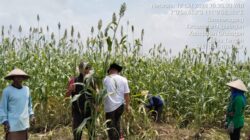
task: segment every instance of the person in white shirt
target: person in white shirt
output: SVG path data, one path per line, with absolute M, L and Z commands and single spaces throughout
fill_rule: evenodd
M 114 63 L 112 64 L 111 64 L 108 70 L 108 74 L 105 78 L 103 82 L 105 87 L 107 91 L 107 95 L 104 100 L 104 109 L 106 113 L 106 119 L 111 121 L 108 121 L 107 126 L 109 128 L 108 132 L 109 138 L 111 140 L 119 140 L 121 136 L 120 129 L 120 120 L 121 116 L 124 111 L 124 105 L 127 112 L 129 111 L 129 94 L 130 90 L 129 88 L 127 79 L 119 74 L 122 70 L 122 67 L 115 63 Z

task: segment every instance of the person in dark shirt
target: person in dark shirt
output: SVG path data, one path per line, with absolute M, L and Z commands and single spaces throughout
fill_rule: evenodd
M 82 132 L 83 131 L 77 131 L 78 128 L 85 119 L 87 119 L 88 120 L 86 125 L 88 130 L 88 134 L 92 136 L 92 131 L 89 125 L 91 120 L 91 111 L 93 110 L 94 102 L 90 88 L 89 90 L 90 87 L 95 90 L 98 90 L 94 80 L 88 80 L 87 77 L 91 77 L 89 75 L 91 74 L 92 68 L 88 63 L 82 62 L 79 65 L 79 76 L 71 78 L 68 83 L 68 89 L 67 87 L 66 97 L 72 96 L 72 108 L 73 128 L 73 132 L 74 140 L 81 140 Z M 86 82 L 89 81 L 91 82 Z
M 147 96 L 148 102 L 149 103 L 144 106 L 149 109 L 151 112 L 152 110 L 152 115 L 156 122 L 160 122 L 161 120 L 161 116 L 163 109 L 164 104 L 163 99 L 159 96 L 153 96 L 152 94 L 148 94 Z

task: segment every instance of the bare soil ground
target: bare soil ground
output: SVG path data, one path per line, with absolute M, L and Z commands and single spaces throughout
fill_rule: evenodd
M 163 123 L 157 124 L 159 123 L 153 123 L 152 128 L 153 129 L 158 131 L 158 137 L 153 138 L 152 140 L 225 140 L 229 139 L 229 138 L 225 130 L 220 128 L 213 128 L 207 129 L 199 128 L 201 129 L 190 128 L 186 128 L 180 129 L 175 127 L 175 126 Z M 55 129 L 55 130 L 44 133 L 30 133 L 29 138 L 31 140 L 72 140 L 72 136 L 71 129 L 70 127 L 60 127 L 62 128 Z M 247 135 L 250 129 L 250 127 L 247 122 L 242 130 L 241 136 L 242 140 L 246 140 L 247 139 Z M 0 140 L 4 140 L 4 136 L 3 127 L 1 127 L 0 134 Z M 83 138 L 85 140 L 87 135 L 85 131 Z M 128 139 L 134 140 L 132 136 Z M 246 119 L 248 123 L 250 119 Z

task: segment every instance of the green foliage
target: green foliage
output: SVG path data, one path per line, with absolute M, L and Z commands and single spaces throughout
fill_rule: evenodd
M 117 37 L 116 33 L 126 9 L 126 5 L 122 4 L 118 18 L 114 12 L 112 20 L 105 29 L 101 20 L 98 23 L 96 34 L 93 26 L 91 29 L 91 36 L 87 39 L 86 43 L 81 39 L 80 34 L 74 36 L 75 30 L 72 25 L 69 38 L 67 34 L 68 30 L 65 29 L 64 36 L 60 36 L 61 26 L 58 22 L 58 33 L 49 32 L 49 26 L 47 29 L 49 35 L 45 35 L 39 27 L 31 27 L 30 34 L 23 36 L 16 37 L 9 33 L 7 35 L 3 25 L 1 30 L 0 53 L 0 60 L 1 66 L 0 73 L 2 77 L 15 67 L 19 67 L 28 73 L 32 78 L 25 83 L 30 87 L 32 94 L 35 113 L 36 113 L 37 123 L 32 131 L 47 131 L 61 126 L 70 125 L 71 121 L 70 109 L 70 100 L 64 98 L 67 82 L 70 77 L 77 75 L 76 67 L 81 60 L 87 61 L 92 64 L 97 78 L 97 82 L 100 92 L 95 94 L 95 99 L 101 112 L 94 112 L 93 116 L 95 121 L 91 124 L 95 129 L 96 135 L 100 137 L 105 133 L 105 120 L 102 105 L 102 100 L 104 96 L 104 91 L 102 85 L 102 80 L 106 74 L 109 64 L 114 61 L 118 62 L 124 66 L 123 75 L 128 78 L 131 91 L 131 102 L 132 110 L 130 115 L 124 115 L 122 125 L 125 135 L 130 137 L 133 136 L 140 139 L 148 139 L 158 135 L 157 131 L 151 129 L 150 120 L 143 106 L 145 100 L 141 93 L 142 90 L 148 90 L 154 94 L 159 94 L 165 99 L 166 105 L 164 112 L 164 121 L 168 121 L 171 118 L 175 118 L 177 123 L 185 127 L 189 125 L 205 126 L 209 127 L 216 126 L 221 126 L 229 95 L 229 92 L 224 84 L 237 77 L 241 79 L 246 83 L 250 81 L 249 73 L 250 69 L 250 61 L 239 62 L 236 57 L 240 53 L 234 45 L 231 51 L 218 49 L 219 43 L 207 40 L 208 45 L 205 51 L 201 49 L 193 49 L 186 47 L 179 55 L 171 56 L 171 50 L 168 51 L 160 45 L 152 47 L 146 57 L 139 54 L 140 50 L 143 45 L 144 30 L 141 31 L 141 36 L 134 38 L 135 27 L 128 24 L 122 26 L 121 35 L 121 37 Z M 1 90 L 8 84 L 1 77 L 0 88 Z M 132 31 L 124 31 L 123 26 L 127 26 L 127 29 L 132 29 Z M 132 34 L 134 39 L 129 40 L 128 36 Z M 19 32 L 22 33 L 22 27 L 19 25 Z M 40 20 L 39 14 L 37 15 L 38 23 Z M 249 113 L 249 107 L 247 106 L 247 113 Z M 246 50 L 244 55 L 247 56 Z M 9 31 L 11 32 L 11 25 Z

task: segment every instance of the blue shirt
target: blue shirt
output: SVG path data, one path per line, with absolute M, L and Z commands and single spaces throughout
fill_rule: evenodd
M 156 96 L 151 96 L 153 97 L 149 98 L 149 104 L 145 106 L 149 108 L 154 107 L 160 107 L 164 105 L 162 104 L 164 104 L 162 99 L 160 98 L 162 97 Z
M 34 113 L 32 109 L 32 102 L 30 92 L 28 87 L 26 86 L 24 86 L 20 89 L 16 88 L 11 85 L 10 85 L 4 89 L 3 92 L 0 104 L 0 122 L 2 123 L 8 121 L 8 122 L 10 126 L 10 132 L 20 131 L 25 130 L 30 127 L 29 120 L 30 115 L 33 115 Z

